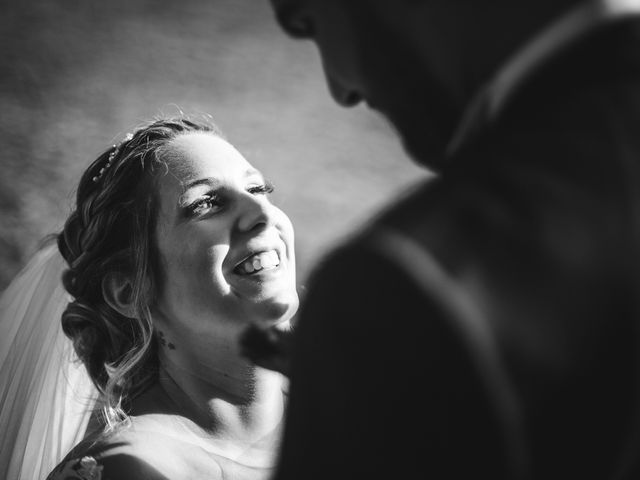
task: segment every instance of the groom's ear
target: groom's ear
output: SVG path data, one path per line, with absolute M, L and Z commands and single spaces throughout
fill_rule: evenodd
M 103 278 L 102 285 L 102 294 L 107 304 L 112 308 L 124 316 L 130 318 L 136 317 L 133 293 L 133 284 L 129 276 L 121 272 L 110 272 Z

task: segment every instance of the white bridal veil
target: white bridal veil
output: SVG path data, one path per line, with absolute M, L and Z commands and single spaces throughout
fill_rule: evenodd
M 0 296 L 0 478 L 8 480 L 42 480 L 84 435 L 97 394 L 85 369 L 75 354 L 71 342 L 62 332 L 60 318 L 69 298 L 61 283 L 61 275 L 65 265 L 55 243 L 50 242 L 40 249 Z

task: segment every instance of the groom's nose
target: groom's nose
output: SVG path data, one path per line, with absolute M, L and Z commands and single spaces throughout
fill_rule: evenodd
M 351 107 L 356 105 L 362 101 L 362 96 L 354 90 L 342 85 L 340 82 L 335 79 L 328 73 L 326 73 L 326 79 L 332 98 L 340 105 L 344 107 Z

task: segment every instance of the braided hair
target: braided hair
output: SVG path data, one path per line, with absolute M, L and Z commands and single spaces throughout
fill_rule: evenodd
M 76 196 L 76 205 L 57 237 L 58 248 L 69 266 L 63 274 L 63 285 L 73 298 L 62 315 L 62 330 L 73 342 L 74 348 L 100 393 L 100 405 L 105 425 L 109 430 L 127 418 L 126 413 L 130 400 L 148 388 L 156 378 L 156 344 L 153 340 L 153 326 L 149 306 L 153 300 L 154 282 L 157 272 L 157 251 L 154 235 L 158 206 L 155 181 L 158 171 L 166 171 L 165 159 L 169 142 L 181 134 L 192 132 L 209 132 L 218 136 L 223 136 L 208 118 L 196 121 L 181 117 L 156 120 L 138 129 L 119 144 L 108 149 L 91 164 L 81 177 Z M 111 274 L 126 275 L 130 282 L 130 296 L 133 312 L 129 317 L 111 307 L 103 295 L 103 281 Z

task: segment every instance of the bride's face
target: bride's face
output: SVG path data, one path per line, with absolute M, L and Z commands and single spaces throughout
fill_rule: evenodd
M 295 284 L 294 238 L 292 225 L 288 217 L 270 202 L 268 194 L 270 189 L 263 176 L 231 145 L 219 137 L 205 133 L 188 133 L 171 141 L 167 163 L 168 171 L 159 173 L 158 183 L 159 209 L 156 233 L 156 243 L 159 255 L 159 277 L 155 303 L 152 309 L 154 316 L 171 331 L 173 338 L 181 337 L 191 345 L 198 338 L 208 342 L 234 338 L 250 323 L 269 325 L 287 322 L 297 309 L 298 299 Z

